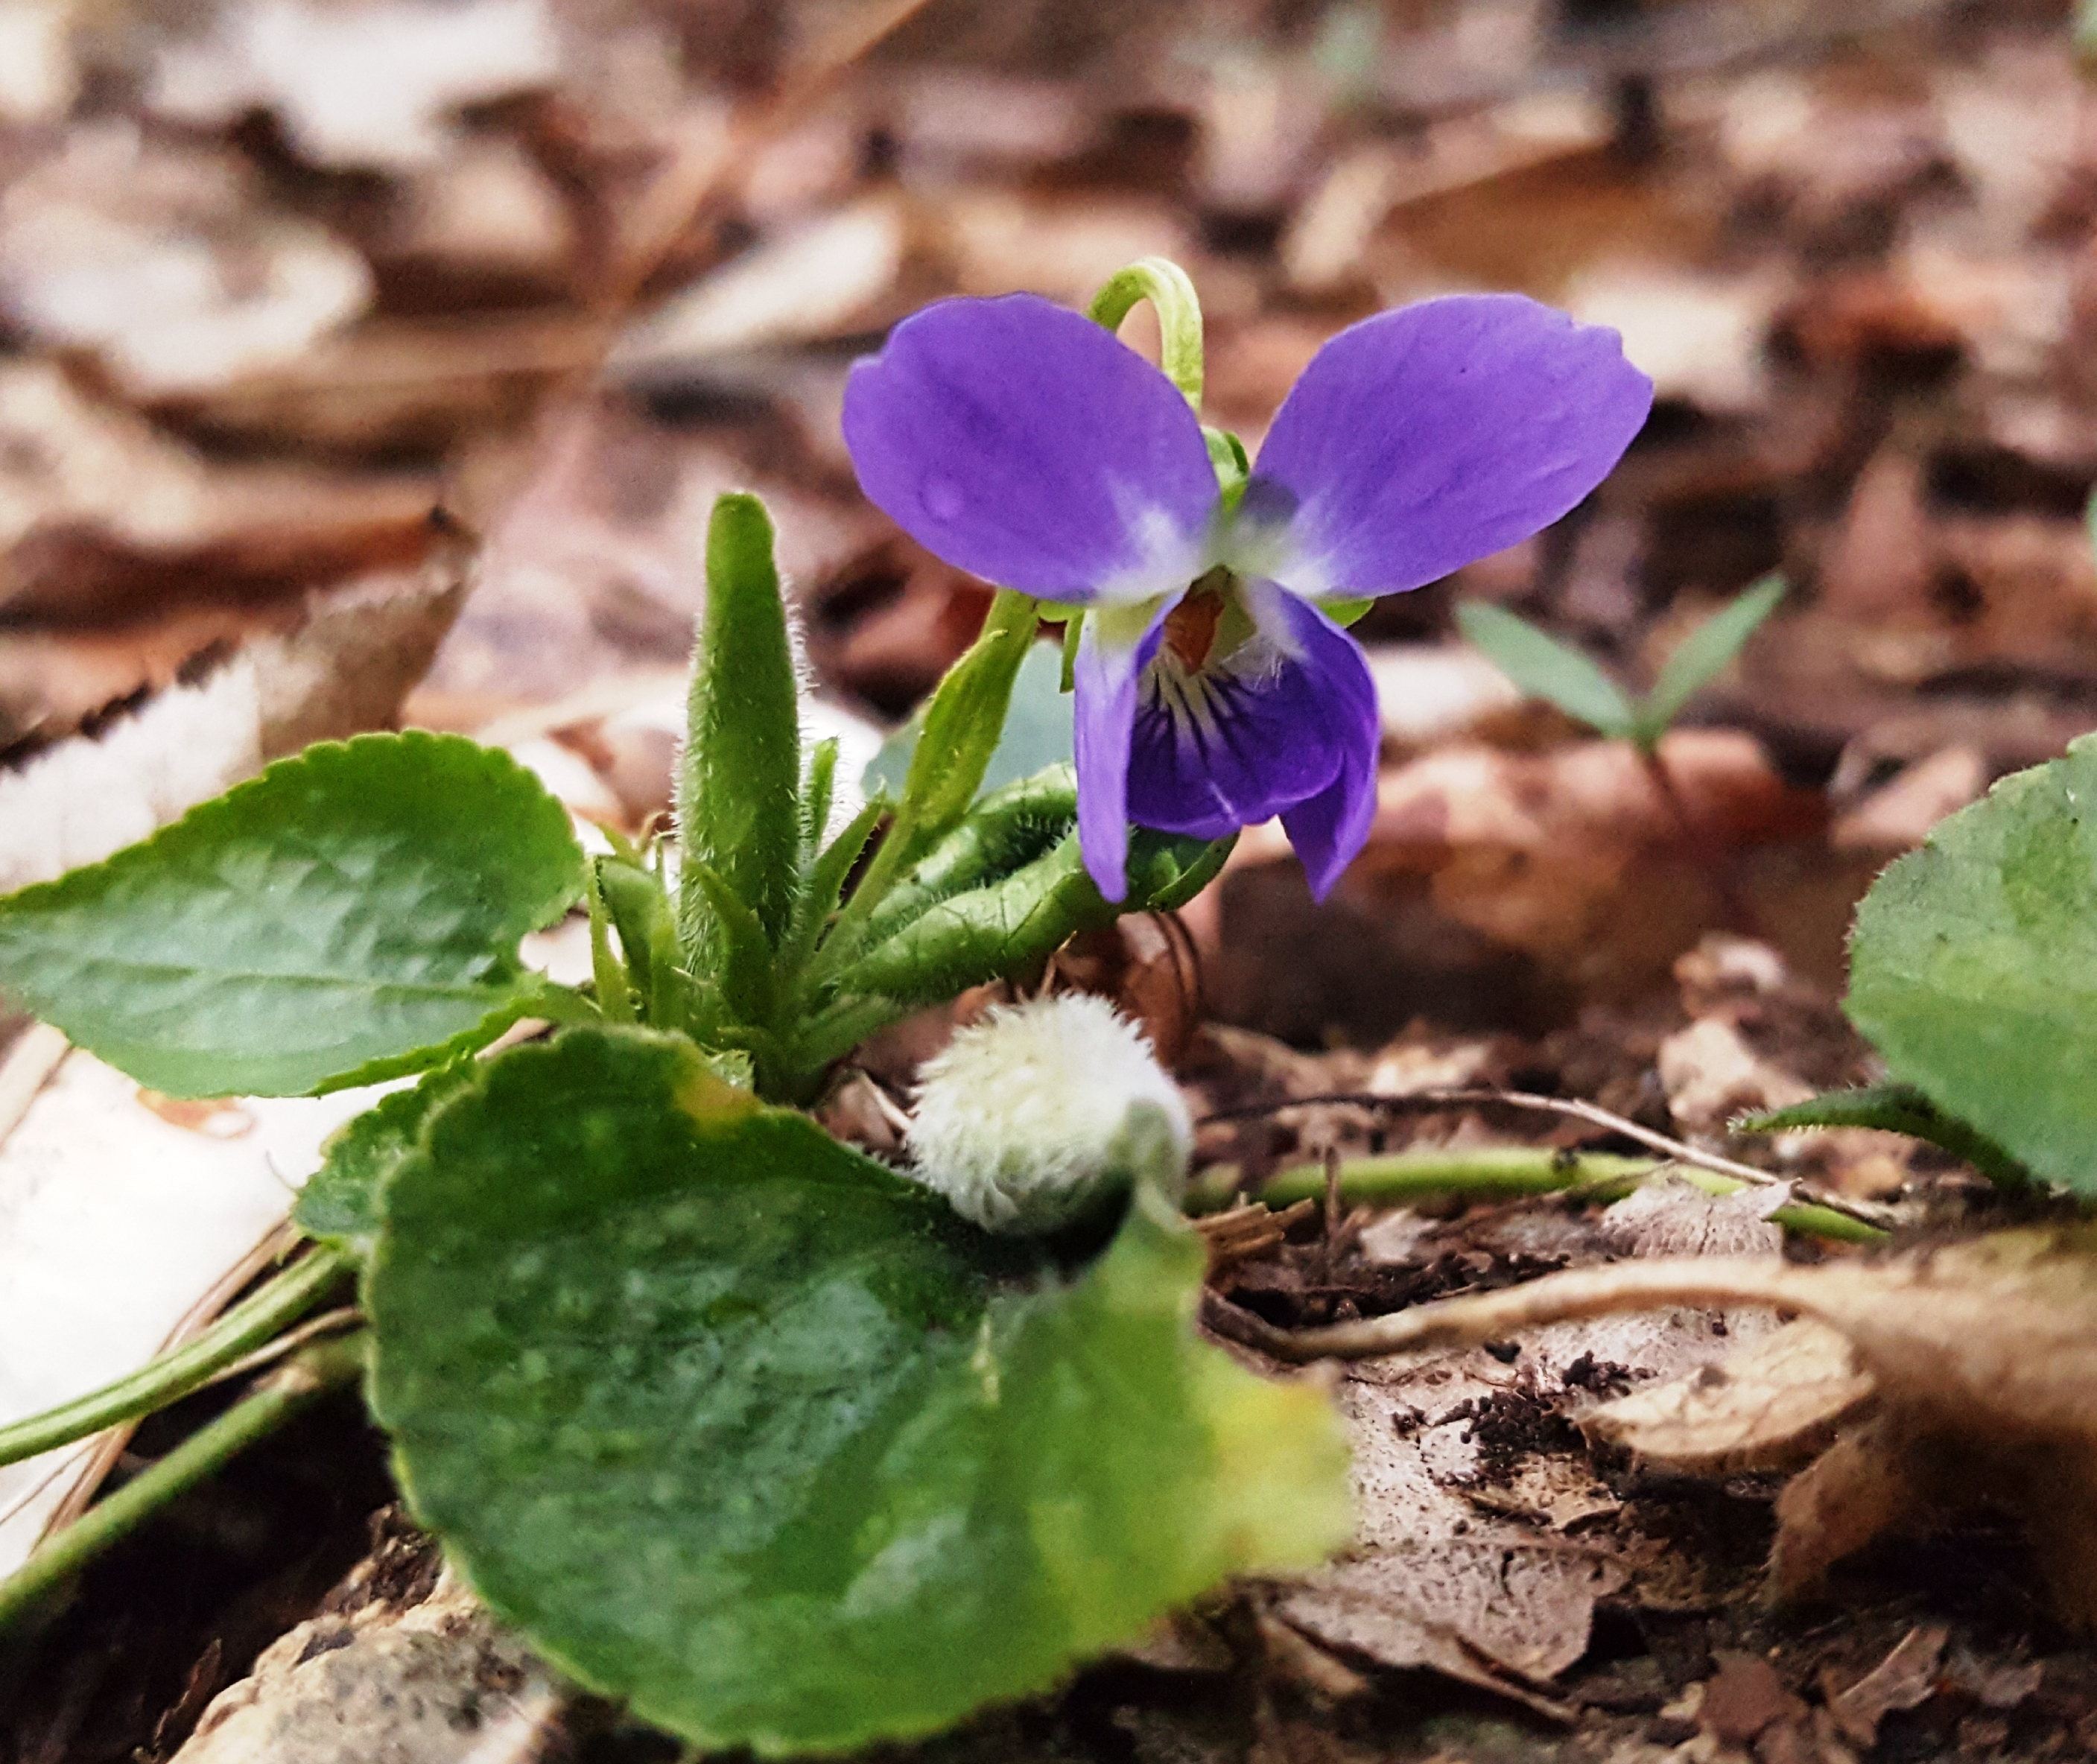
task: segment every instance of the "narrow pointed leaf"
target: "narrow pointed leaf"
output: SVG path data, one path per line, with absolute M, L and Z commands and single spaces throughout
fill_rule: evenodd
M 1062 667 L 1056 647 L 1031 641 L 1022 654 L 1013 683 L 1002 731 L 978 785 L 978 799 L 1055 764 L 1071 763 L 1074 753 L 1074 702 L 1062 686 Z M 863 787 L 868 795 L 883 794 L 899 801 L 923 730 L 925 712 L 922 708 L 904 727 L 891 736 L 866 767 Z
M 981 637 L 949 671 L 925 708 L 922 733 L 910 756 L 897 812 L 885 850 L 893 849 L 897 864 L 910 862 L 958 821 L 977 798 L 1002 738 L 1015 680 L 1031 652 L 1038 620 L 1034 602 L 1024 596 L 1003 591 L 996 597 Z
M 1489 602 L 1468 602 L 1456 607 L 1456 619 L 1461 633 L 1526 694 L 1548 701 L 1576 720 L 1613 738 L 1629 738 L 1636 727 L 1636 714 L 1626 694 L 1585 654 L 1552 637 L 1521 618 Z
M 1664 733 L 1692 697 L 1725 669 L 1783 599 L 1788 587 L 1783 576 L 1771 576 L 1744 592 L 1728 606 L 1696 628 L 1672 650 L 1638 715 L 1641 737 L 1650 742 Z
M 677 816 L 683 853 L 707 867 L 751 910 L 770 939 L 781 937 L 790 917 L 799 872 L 801 754 L 797 686 L 768 516 L 755 497 L 725 494 L 715 502 L 707 545 L 707 596 L 693 665 L 686 745 L 680 768 Z M 720 953 L 712 947 L 712 908 L 688 865 L 680 904 L 681 935 L 695 971 L 705 971 Z
M 378 1342 L 371 1390 L 415 1512 L 489 1604 L 570 1675 L 703 1747 L 779 1754 L 830 1751 L 943 1729 L 984 1703 L 1033 1692 L 1233 1572 L 1307 1565 L 1347 1534 L 1345 1451 L 1329 1403 L 1311 1385 L 1263 1383 L 1193 1333 L 1204 1259 L 1198 1239 L 1160 1202 L 1136 1205 L 1104 1258 L 1067 1285 L 967 1228 L 927 1193 L 833 1140 L 802 1114 L 767 1109 L 704 1075 L 685 1046 L 642 1031 L 584 1030 L 506 1056 L 440 1115 L 384 1193 L 385 1224 L 366 1293 Z
M 584 869 L 563 808 L 514 759 L 459 737 L 411 732 L 315 745 L 102 863 L 0 900 L 0 991 L 143 1083 L 173 1096 L 306 1093 L 429 1068 L 491 1040 L 520 1014 L 554 1012 L 548 987 L 519 960 L 519 939 L 558 917 L 582 891 Z
M 1784 1108 L 1745 1116 L 1730 1123 L 1736 1132 L 1773 1133 L 1815 1128 L 1864 1128 L 1896 1132 L 1932 1144 L 1957 1156 L 1997 1181 L 2014 1184 L 2025 1180 L 2029 1174 L 2001 1149 L 1963 1122 L 1938 1110 L 1920 1091 L 1907 1085 L 1888 1084 L 1826 1092 Z

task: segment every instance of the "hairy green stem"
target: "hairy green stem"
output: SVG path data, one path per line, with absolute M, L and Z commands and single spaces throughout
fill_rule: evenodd
M 362 1332 L 317 1344 L 258 1381 L 253 1392 L 43 1543 L 15 1574 L 0 1582 L 0 1635 L 50 1604 L 81 1571 L 173 1501 L 207 1478 L 246 1448 L 270 1436 L 318 1397 L 358 1377 L 365 1363 Z
M 1664 1167 L 1714 1197 L 1738 1193 L 1751 1185 L 1731 1178 L 1661 1160 L 1594 1153 L 1570 1153 L 1546 1147 L 1495 1146 L 1454 1150 L 1427 1149 L 1344 1160 L 1337 1167 L 1342 1198 L 1356 1204 L 1386 1205 L 1448 1194 L 1521 1196 L 1584 1188 L 1600 1196 L 1627 1190 Z M 1876 1227 L 1824 1207 L 1801 1204 L 1779 1207 L 1770 1218 L 1784 1228 L 1851 1243 L 1881 1241 L 1886 1234 Z M 1324 1196 L 1327 1179 L 1323 1164 L 1302 1164 L 1280 1170 L 1255 1189 L 1253 1197 L 1275 1208 Z M 1223 1166 L 1197 1180 L 1189 1190 L 1185 1206 L 1190 1213 L 1206 1214 L 1228 1207 L 1241 1187 L 1236 1167 Z
M 0 1429 L 0 1466 L 18 1462 L 166 1406 L 201 1386 L 220 1372 L 248 1355 L 304 1316 L 356 1265 L 350 1255 L 338 1249 L 318 1245 L 244 1301 L 230 1310 L 195 1340 L 102 1389 Z

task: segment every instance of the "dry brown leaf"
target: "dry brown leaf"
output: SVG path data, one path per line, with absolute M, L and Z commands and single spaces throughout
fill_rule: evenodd
M 2083 1626 L 2097 1626 L 2097 1227 L 2007 1232 L 1889 1261 L 1801 1266 L 1729 1258 L 1626 1263 L 1559 1273 L 1508 1291 L 1447 1300 L 1364 1322 L 1281 1335 L 1261 1344 L 1286 1359 L 1412 1352 L 1433 1346 L 1502 1339 L 1531 1328 L 1574 1318 L 1688 1304 L 1765 1304 L 1800 1311 L 1845 1335 L 1879 1394 L 1876 1411 L 1792 1482 L 1781 1499 L 1771 1582 L 1780 1595 L 1796 1595 L 1815 1586 L 1826 1569 L 1887 1530 L 1906 1528 L 1951 1508 L 1990 1504 L 2016 1511 L 2042 1545 L 2038 1560 L 2064 1617 Z
M 349 1758 L 383 1757 L 401 1764 L 519 1764 L 540 1754 L 549 1727 L 568 1698 L 557 1681 L 445 1570 L 431 1589 L 397 1602 L 379 1597 L 347 1616 L 325 1615 L 300 1624 L 263 1652 L 250 1675 L 219 1695 L 206 1709 L 190 1740 L 174 1756 L 180 1764 L 339 1764 Z
M 15 182 L 0 198 L 0 301 L 12 321 L 45 345 L 95 350 L 107 371 L 137 401 L 218 383 L 239 374 L 292 360 L 314 341 L 364 311 L 373 291 L 364 257 L 314 222 L 273 207 L 243 161 L 221 150 L 147 139 L 129 121 L 72 130 L 65 150 Z
M 1947 1628 L 1935 1625 L 1913 1628 L 1865 1678 L 1829 1699 L 1828 1707 L 1840 1731 L 1854 1744 L 1867 1749 L 1877 1743 L 1879 1722 L 1889 1712 L 1919 1707 L 1936 1692 L 1938 1666 L 1950 1635 Z
M 455 619 L 466 589 L 469 554 L 463 541 L 441 545 L 420 571 L 386 571 L 310 598 L 303 623 L 290 634 L 260 636 L 195 685 L 176 684 L 98 732 L 57 743 L 0 777 L 0 891 L 99 860 L 307 742 L 390 725 Z
M 1869 1376 L 1858 1369 L 1848 1337 L 1823 1324 L 1801 1319 L 1717 1364 L 1615 1399 L 1581 1418 L 1584 1430 L 1668 1469 L 1716 1474 L 1794 1468 L 1831 1443 L 1835 1427 L 1870 1398 L 1873 1386 Z

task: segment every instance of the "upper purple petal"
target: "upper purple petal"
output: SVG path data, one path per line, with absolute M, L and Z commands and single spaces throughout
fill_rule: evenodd
M 1338 333 L 1319 351 L 1289 392 L 1264 440 L 1242 504 L 1244 518 L 1259 524 L 1288 523 L 1287 557 L 1272 573 L 1298 593 L 1372 596 L 1416 588 L 1528 536 L 1566 514 L 1606 476 L 1644 422 L 1653 396 L 1650 380 L 1624 359 L 1616 331 L 1575 324 L 1567 315 L 1517 295 L 1437 299 L 1375 316 Z
M 1303 865 L 1314 899 L 1322 901 L 1367 841 L 1377 804 L 1377 782 L 1381 726 L 1373 679 L 1356 642 L 1310 603 L 1281 596 L 1307 665 L 1316 665 L 1325 685 L 1325 711 L 1332 725 L 1346 734 L 1338 742 L 1342 764 L 1332 782 L 1317 794 L 1281 812 L 1282 825 Z
M 1004 587 L 1062 601 L 1148 599 L 1192 578 L 1218 493 L 1197 417 L 1162 372 L 1090 319 L 1035 295 L 1013 295 L 993 300 L 957 299 L 936 303 L 897 325 L 881 352 L 854 365 L 847 388 L 842 427 L 860 482 L 868 497 L 935 556 Z

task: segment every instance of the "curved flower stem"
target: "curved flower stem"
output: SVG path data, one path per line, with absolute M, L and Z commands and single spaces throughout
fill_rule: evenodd
M 1091 304 L 1088 316 L 1110 331 L 1116 331 L 1138 301 L 1149 300 L 1158 316 L 1162 337 L 1160 367 L 1199 415 L 1203 387 L 1204 362 L 1202 319 L 1197 292 L 1184 270 L 1163 257 L 1143 257 L 1118 272 L 1101 287 Z
M 1581 1190 L 1595 1197 L 1612 1197 L 1665 1168 L 1714 1197 L 1739 1193 L 1750 1186 L 1744 1181 L 1660 1159 L 1644 1159 L 1593 1153 L 1571 1154 L 1548 1147 L 1487 1147 L 1455 1151 L 1435 1149 L 1343 1160 L 1337 1164 L 1338 1191 L 1343 1202 L 1389 1206 L 1436 1195 L 1519 1196 Z M 1798 1203 L 1776 1208 L 1768 1217 L 1785 1229 L 1832 1240 L 1858 1243 L 1882 1241 L 1886 1235 L 1880 1228 L 1827 1207 Z M 1327 1182 L 1324 1166 L 1306 1163 L 1280 1170 L 1254 1191 L 1252 1197 L 1275 1208 L 1324 1195 Z M 1186 1210 L 1198 1215 L 1227 1207 L 1238 1191 L 1234 1169 L 1221 1166 L 1189 1187 Z
M 366 1363 L 362 1332 L 309 1346 L 290 1363 L 259 1381 L 252 1393 L 43 1543 L 15 1574 L 0 1582 L 0 1634 L 44 1607 L 85 1567 L 169 1504 L 222 1467 L 241 1451 L 275 1432 L 318 1397 L 358 1377 Z
M 252 1353 L 308 1312 L 356 1264 L 349 1254 L 319 1245 L 223 1316 L 195 1341 L 101 1389 L 0 1429 L 0 1465 L 13 1464 L 162 1407 L 200 1387 L 221 1372 Z

